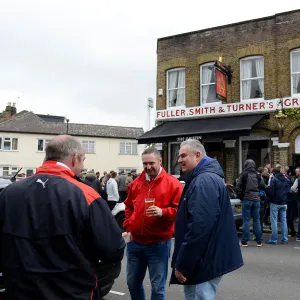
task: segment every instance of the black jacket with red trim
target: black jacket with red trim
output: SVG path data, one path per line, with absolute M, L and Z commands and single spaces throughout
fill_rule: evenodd
M 117 262 L 122 260 L 125 244 L 120 230 L 105 201 L 90 187 L 74 178 L 74 173 L 65 166 L 55 162 L 50 161 L 43 164 L 33 176 L 18 182 L 6 188 L 0 195 L 0 229 L 1 269 L 4 275 L 6 291 L 6 299 L 65 299 L 89 300 L 93 298 L 93 294 L 97 286 L 97 279 L 95 273 L 95 268 L 99 260 L 106 262 Z

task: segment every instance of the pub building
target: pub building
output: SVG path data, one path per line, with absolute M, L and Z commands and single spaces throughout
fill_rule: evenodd
M 228 183 L 233 183 L 241 172 L 246 159 L 252 158 L 258 167 L 270 162 L 273 167 L 277 163 L 294 168 L 300 165 L 300 10 L 296 10 L 258 19 L 162 38 L 157 40 L 157 84 L 156 107 L 156 127 L 137 138 L 140 144 L 154 144 L 162 150 L 164 168 L 171 174 L 178 177 L 180 173 L 180 167 L 177 162 L 180 143 L 188 138 L 199 139 L 204 145 L 208 155 L 218 160 L 222 166 Z

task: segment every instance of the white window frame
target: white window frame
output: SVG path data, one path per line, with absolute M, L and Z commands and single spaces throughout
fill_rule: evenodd
M 130 170 L 136 169 L 138 169 L 134 167 L 128 168 L 130 167 L 125 167 L 123 168 L 118 168 L 118 172 L 124 172 L 125 176 L 126 175 L 132 171 Z
M 119 149 L 119 155 L 138 155 L 138 151 L 137 147 L 138 143 L 136 142 L 120 142 Z M 136 144 L 136 153 L 133 153 L 133 144 Z M 124 153 L 122 153 L 121 148 L 121 144 L 124 144 Z M 127 153 L 127 146 L 129 146 L 130 144 L 130 153 Z
M 242 81 L 252 80 L 263 79 L 261 78 L 265 79 L 265 69 L 264 70 L 264 77 L 260 77 L 250 78 L 243 79 L 241 78 L 242 66 L 242 62 L 246 60 L 252 60 L 258 58 L 263 58 L 263 62 L 265 62 L 264 57 L 263 55 L 259 55 L 255 56 L 250 56 L 240 59 L 240 101 L 242 102 L 253 101 L 257 101 L 264 100 L 264 92 L 262 98 L 258 98 L 242 99 Z M 265 80 L 264 81 L 264 86 L 265 84 Z
M 15 152 L 19 151 L 19 138 L 13 137 L 1 136 L 1 144 L 0 151 L 11 152 Z M 4 148 L 4 142 L 8 142 L 4 140 L 6 139 L 10 139 L 10 148 L 9 150 L 5 149 Z M 12 144 L 14 139 L 18 140 L 17 141 L 17 149 L 12 149 Z
M 19 168 L 17 167 L 6 166 L 4 165 L 5 166 L 0 166 L 0 176 L 4 176 L 9 177 L 14 176 L 17 172 Z M 4 170 L 3 171 L 4 168 L 9 170 L 5 170 L 5 172 L 8 172 L 7 175 L 5 175 L 3 174 Z
M 209 63 L 205 63 L 201 65 L 200 66 L 200 105 L 203 106 L 209 106 L 218 105 L 222 103 L 221 101 L 216 98 L 217 100 L 216 102 L 208 103 L 202 103 L 202 86 L 215 85 L 216 87 L 216 82 L 214 83 L 202 84 L 202 80 L 203 76 L 202 75 L 202 71 L 203 67 L 212 66 L 214 66 L 214 62 L 207 62 Z
M 84 148 L 86 155 L 87 154 L 95 154 L 95 150 L 96 142 L 94 141 L 88 140 L 88 141 L 86 140 L 84 141 L 82 141 L 82 146 L 84 147 L 83 144 L 86 143 L 87 143 L 87 149 Z M 93 147 L 91 146 L 92 144 L 93 146 Z
M 300 94 L 300 93 L 296 93 L 295 95 L 293 92 L 293 75 L 298 74 L 300 74 L 300 72 L 294 72 L 293 74 L 292 69 L 292 54 L 296 52 L 300 52 L 300 48 L 296 48 L 298 49 L 295 49 L 291 51 L 290 52 L 290 66 L 291 82 L 291 96 L 298 96 L 299 98 Z
M 50 141 L 52 139 L 46 139 L 40 138 L 38 139 L 37 140 L 36 146 L 37 148 L 37 152 L 39 152 L 44 153 L 47 145 Z M 43 141 L 43 150 L 40 150 L 38 149 L 39 141 L 43 140 L 41 141 Z
M 166 82 L 166 90 L 167 98 L 166 96 L 167 102 L 167 108 L 172 109 L 185 108 L 186 106 L 186 69 L 184 68 L 175 68 L 167 71 Z M 185 73 L 185 80 L 184 87 L 182 87 L 171 89 L 173 90 L 184 89 L 185 91 L 185 103 L 184 105 L 176 106 L 170 106 L 169 103 L 169 86 L 168 88 L 169 80 L 169 73 L 171 72 L 182 71 L 182 69 Z

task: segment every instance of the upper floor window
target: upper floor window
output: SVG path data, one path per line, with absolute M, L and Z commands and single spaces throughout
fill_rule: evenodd
M 212 103 L 220 102 L 220 101 L 216 96 L 216 79 L 214 63 L 207 63 L 205 64 L 200 66 L 200 78 L 201 80 L 200 85 L 201 101 L 201 105 Z
M 240 63 L 241 93 L 241 100 L 264 99 L 264 58 L 261 56 L 256 56 L 254 57 L 249 57 L 241 59 Z
M 136 156 L 137 152 L 137 143 L 125 142 L 121 142 L 120 145 L 120 154 L 135 154 Z
M 167 106 L 169 107 L 184 106 L 185 104 L 185 69 L 172 69 L 174 70 L 169 70 L 167 73 Z
M 82 145 L 85 151 L 85 153 L 95 153 L 95 141 L 84 141 L 83 140 Z
M 292 51 L 291 52 L 291 95 L 293 95 L 300 94 L 300 48 Z
M 4 137 L 0 137 L 0 150 L 9 151 L 17 151 L 18 149 L 18 138 L 12 138 Z
M 45 151 L 47 146 L 50 141 L 51 140 L 43 139 L 38 139 L 37 142 L 37 151 L 39 152 L 43 152 Z

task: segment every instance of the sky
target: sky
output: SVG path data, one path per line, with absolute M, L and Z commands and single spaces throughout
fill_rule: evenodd
M 156 98 L 156 53 L 157 39 L 163 37 L 272 15 L 300 8 L 299 2 L 294 0 L 270 2 L 253 0 L 246 5 L 241 1 L 215 1 L 169 0 L 50 0 L 0 0 L 0 111 L 4 109 L 8 102 L 15 102 L 18 111 L 27 110 L 35 113 L 65 116 L 73 123 L 82 123 L 142 127 L 147 130 L 149 126 L 147 119 L 147 98 Z M 154 108 L 151 113 L 150 127 L 154 126 Z

